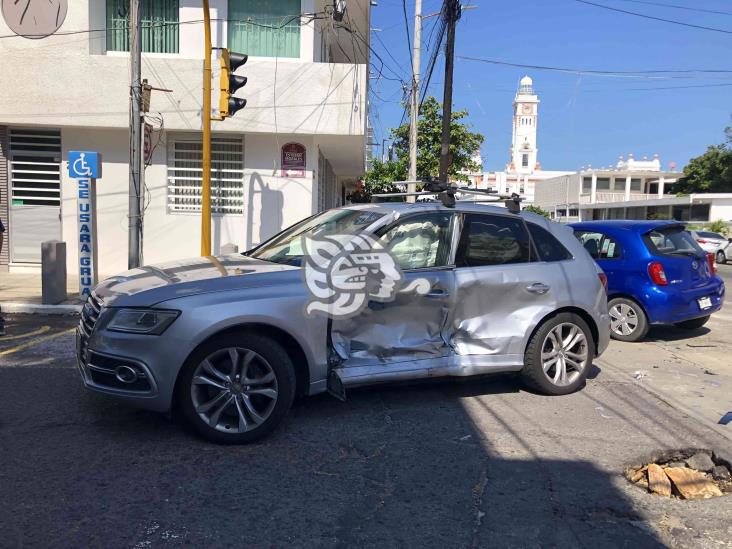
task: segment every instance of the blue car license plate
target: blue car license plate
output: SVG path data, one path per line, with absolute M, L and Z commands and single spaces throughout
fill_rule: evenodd
M 698 303 L 701 310 L 703 310 L 708 309 L 712 307 L 712 302 L 710 297 L 704 297 L 698 299 Z

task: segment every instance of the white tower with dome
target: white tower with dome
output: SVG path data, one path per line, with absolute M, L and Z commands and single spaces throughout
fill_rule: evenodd
M 537 156 L 537 125 L 539 100 L 533 89 L 533 80 L 528 76 L 524 76 L 520 81 L 520 85 L 514 100 L 513 133 L 511 153 L 511 160 L 506 170 L 510 172 L 524 174 L 530 174 L 541 168 Z

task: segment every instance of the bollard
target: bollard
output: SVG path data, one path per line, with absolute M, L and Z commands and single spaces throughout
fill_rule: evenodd
M 222 255 L 233 254 L 238 253 L 238 245 L 236 245 L 232 243 L 226 243 L 228 244 L 223 244 L 220 248 L 220 254 Z
M 42 242 L 42 304 L 47 305 L 55 305 L 67 300 L 67 281 L 66 258 L 66 243 L 61 241 L 54 240 Z

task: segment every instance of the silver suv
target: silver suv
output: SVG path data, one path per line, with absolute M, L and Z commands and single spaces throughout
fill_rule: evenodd
M 347 388 L 381 382 L 443 376 L 469 376 L 498 372 L 518 372 L 531 389 L 550 395 L 568 394 L 582 387 L 592 362 L 609 344 L 609 327 L 604 274 L 567 228 L 528 212 L 511 213 L 505 208 L 458 201 L 453 209 L 437 203 L 391 203 L 356 205 L 327 211 L 302 221 L 245 254 L 199 258 L 132 270 L 102 282 L 84 306 L 77 335 L 77 353 L 82 379 L 89 389 L 124 399 L 136 406 L 163 412 L 176 408 L 195 431 L 212 441 L 241 444 L 264 436 L 283 420 L 295 397 L 328 391 L 343 399 Z M 318 315 L 315 305 L 339 292 Z M 336 304 L 349 314 L 332 314 Z M 326 243 L 316 250 L 309 249 L 315 241 Z M 379 249 L 363 251 L 367 241 Z M 360 299 L 363 305 L 354 312 L 354 303 Z

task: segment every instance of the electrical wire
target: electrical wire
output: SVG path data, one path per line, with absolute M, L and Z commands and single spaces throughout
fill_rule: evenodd
M 716 32 L 728 34 L 732 34 L 732 30 L 721 29 L 688 23 L 634 12 L 597 3 L 586 0 L 573 0 L 583 4 L 589 5 L 608 10 L 635 16 L 658 21 L 669 23 L 692 28 Z
M 515 63 L 501 60 L 480 58 L 472 56 L 456 55 L 458 59 L 512 67 L 525 68 L 536 70 L 603 77 L 646 78 L 658 79 L 693 78 L 695 74 L 708 74 L 725 75 L 732 74 L 732 70 L 726 69 L 682 69 L 660 70 L 616 71 L 582 69 Z
M 659 2 L 655 2 L 646 0 L 622 0 L 620 1 L 631 2 L 641 4 L 685 10 L 696 12 L 715 14 L 724 15 L 731 15 L 732 17 L 732 12 L 722 11 L 713 10 L 695 7 L 684 6 L 676 4 L 671 4 Z
M 413 73 L 414 71 L 412 56 L 413 57 L 412 51 L 412 47 L 411 43 L 409 22 L 406 4 L 406 0 L 402 0 L 402 4 L 406 35 L 407 41 L 409 61 Z

